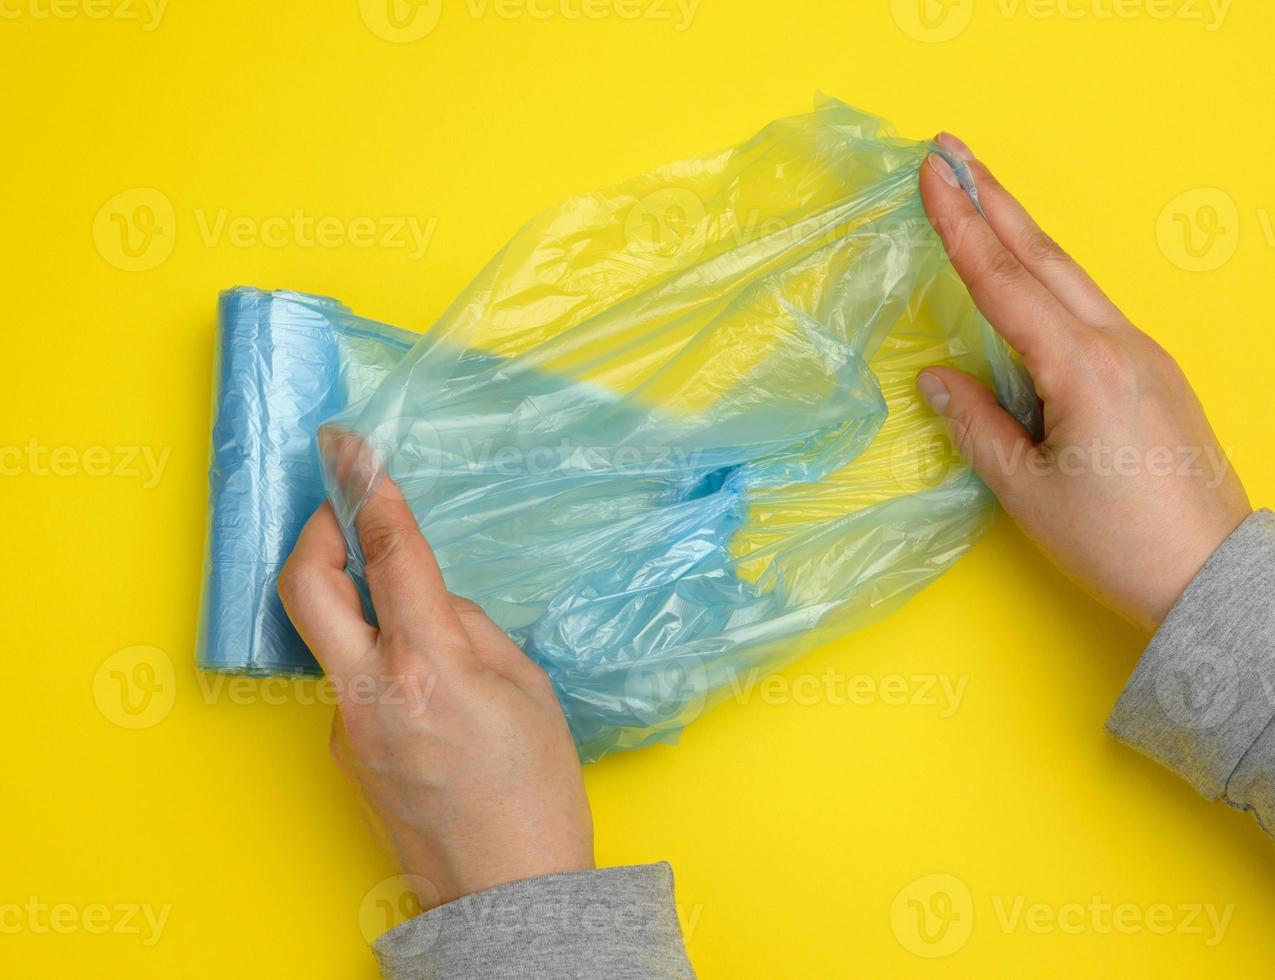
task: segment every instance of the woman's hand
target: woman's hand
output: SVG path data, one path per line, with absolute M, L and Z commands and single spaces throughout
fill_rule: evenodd
M 1044 439 L 1036 444 L 982 384 L 956 369 L 931 367 L 918 376 L 918 389 L 933 409 L 947 420 L 955 443 L 1026 534 L 1072 578 L 1117 611 L 1146 628 L 1156 627 L 1213 551 L 1252 511 L 1243 487 L 1214 436 L 1200 404 L 1173 358 L 1122 315 L 1087 274 L 1041 231 L 1026 211 L 957 138 L 942 134 L 938 143 L 969 164 L 986 221 L 959 187 L 949 164 L 932 154 L 920 177 L 923 201 L 955 268 L 986 318 L 1022 356 L 1044 405 Z
M 337 690 L 338 703 L 330 742 L 335 759 L 356 785 L 392 843 L 425 908 L 512 880 L 593 868 L 592 822 L 578 759 L 562 712 L 547 677 L 475 604 L 448 593 L 436 561 L 399 489 L 386 479 L 377 486 L 356 518 L 378 629 L 366 623 L 354 583 L 345 575 L 346 549 L 332 509 L 325 504 L 311 517 L 280 577 L 279 591 L 287 612 Z

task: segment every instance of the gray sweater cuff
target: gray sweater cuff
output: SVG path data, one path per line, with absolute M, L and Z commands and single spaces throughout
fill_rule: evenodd
M 470 980 L 537 980 L 541 978 L 603 978 L 607 980 L 669 980 L 693 977 L 674 906 L 672 869 L 665 863 L 550 875 L 506 884 L 458 899 L 411 919 L 380 937 L 373 947 L 385 980 Z
M 1275 811 L 1275 724 L 1275 526 L 1275 514 L 1265 509 L 1249 517 L 1213 554 L 1166 617 L 1137 666 L 1106 725 L 1113 735 L 1183 776 L 1204 796 L 1253 811 L 1269 831 Z

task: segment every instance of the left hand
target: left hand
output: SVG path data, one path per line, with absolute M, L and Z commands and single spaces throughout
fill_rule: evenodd
M 362 792 L 369 808 L 388 833 L 405 873 L 428 884 L 416 889 L 425 908 L 517 879 L 594 868 L 591 815 L 573 742 L 548 677 L 475 604 L 448 592 L 438 565 L 403 496 L 391 481 L 381 480 L 356 518 L 370 592 L 380 627 L 366 623 L 355 585 L 345 573 L 346 549 L 337 520 L 327 503 L 311 517 L 279 579 L 279 592 L 289 616 L 335 686 L 339 703 L 331 738 L 332 756 Z

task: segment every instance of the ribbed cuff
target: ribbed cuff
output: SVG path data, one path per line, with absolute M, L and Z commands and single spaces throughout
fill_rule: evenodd
M 1216 550 L 1164 620 L 1138 664 L 1106 725 L 1113 735 L 1185 777 L 1208 799 L 1222 799 L 1246 809 L 1270 809 L 1270 796 L 1263 802 L 1251 797 L 1264 786 L 1269 793 L 1269 760 L 1275 758 L 1275 733 L 1270 732 L 1275 711 L 1275 515 L 1266 509 L 1251 516 Z M 1265 774 L 1254 770 L 1263 752 L 1268 760 Z M 1245 799 L 1227 793 L 1230 783 Z

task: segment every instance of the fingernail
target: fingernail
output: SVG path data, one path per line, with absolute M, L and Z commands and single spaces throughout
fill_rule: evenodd
M 927 159 L 928 164 L 941 179 L 950 186 L 955 187 L 959 186 L 958 178 L 952 168 L 944 158 L 935 153 L 931 153 Z
M 947 132 L 942 132 L 934 139 L 938 144 L 965 162 L 969 162 L 974 159 L 974 155 L 970 149 L 962 140 Z
M 950 393 L 946 385 L 935 375 L 923 372 L 918 377 L 916 382 L 918 390 L 924 399 L 934 412 L 942 415 L 950 399 Z

